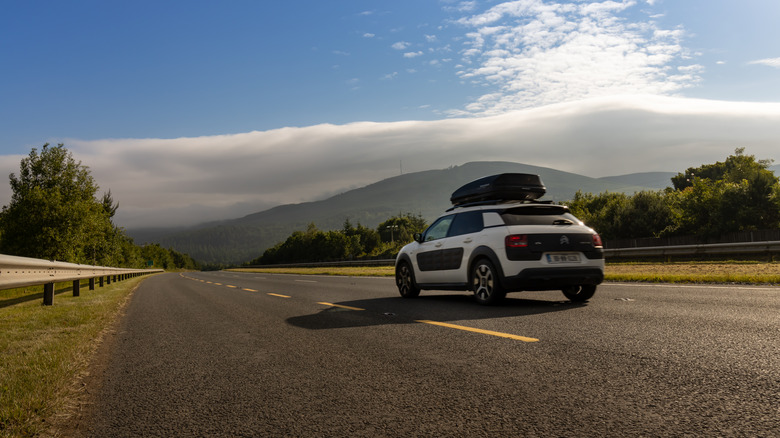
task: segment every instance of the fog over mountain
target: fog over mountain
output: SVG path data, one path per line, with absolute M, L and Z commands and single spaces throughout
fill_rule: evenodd
M 672 173 L 641 174 L 597 179 L 549 168 L 509 162 L 473 162 L 460 166 L 416 172 L 393 177 L 319 201 L 284 205 L 238 218 L 185 229 L 130 229 L 129 233 L 138 243 L 158 242 L 189 254 L 200 261 L 211 263 L 242 263 L 259 256 L 267 248 L 283 240 L 293 232 L 305 230 L 312 223 L 322 230 L 341 229 L 345 221 L 374 228 L 388 218 L 401 214 L 419 215 L 430 222 L 450 206 L 449 200 L 453 191 L 462 185 L 483 176 L 507 172 L 539 174 L 548 190 L 544 199 L 562 202 L 571 199 L 577 191 L 600 193 L 605 191 L 633 193 L 642 190 L 669 185 Z

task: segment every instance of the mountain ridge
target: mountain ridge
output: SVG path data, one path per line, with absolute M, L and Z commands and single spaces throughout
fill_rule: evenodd
M 489 162 L 470 162 L 463 165 L 404 174 L 389 178 L 318 201 L 282 205 L 238 218 L 208 223 L 186 229 L 129 230 L 128 234 L 137 241 L 156 241 L 163 245 L 188 254 L 200 262 L 233 264 L 242 263 L 258 256 L 266 249 L 283 240 L 295 230 L 304 230 L 312 222 L 321 230 L 340 229 L 346 220 L 373 228 L 392 216 L 408 213 L 421 216 L 429 222 L 450 207 L 449 199 L 452 192 L 462 185 L 481 177 L 501 173 L 529 173 L 538 174 L 547 188 L 547 194 L 543 199 L 561 202 L 572 199 L 577 190 L 599 194 L 605 191 L 631 193 L 643 190 L 657 190 L 666 178 L 666 186 L 672 185 L 668 179 L 676 173 L 658 172 L 643 173 L 632 179 L 630 175 L 600 178 L 594 178 L 544 167 L 509 162 L 493 161 Z

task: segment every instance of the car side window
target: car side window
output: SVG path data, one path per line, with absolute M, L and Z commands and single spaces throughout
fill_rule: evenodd
M 481 231 L 484 227 L 483 222 L 483 215 L 482 211 L 473 211 L 471 212 L 466 212 L 457 214 L 454 219 L 449 231 L 449 236 L 455 236 L 474 233 Z
M 453 220 L 454 216 L 450 215 L 439 219 L 426 230 L 423 240 L 426 242 L 440 239 L 446 237 Z

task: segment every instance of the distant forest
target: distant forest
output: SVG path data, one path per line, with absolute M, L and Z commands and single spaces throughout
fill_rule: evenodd
M 354 227 L 348 219 L 341 230 L 331 231 L 319 231 L 312 222 L 305 232 L 296 231 L 284 241 L 266 250 L 262 256 L 249 262 L 250 265 L 259 265 L 367 259 L 385 259 L 395 257 L 401 247 L 411 241 L 414 234 L 423 232 L 428 225 L 422 217 L 408 214 L 391 218 L 383 222 L 375 229 L 368 228 L 358 224 Z

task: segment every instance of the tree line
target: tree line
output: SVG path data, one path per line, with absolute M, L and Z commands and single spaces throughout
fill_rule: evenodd
M 166 249 L 157 244 L 136 245 L 121 227 L 116 226 L 113 221 L 119 205 L 113 198 L 110 191 L 98 196 L 99 187 L 91 175 L 88 167 L 75 160 L 62 143 L 52 148 L 48 143 L 43 145 L 40 152 L 34 147 L 29 155 L 21 160 L 19 174 L 9 174 L 12 195 L 10 203 L 2 208 L 0 215 L 0 253 L 4 254 L 93 265 L 118 267 L 139 268 L 151 266 L 166 269 L 194 269 L 198 267 L 193 259 L 172 249 Z
M 379 224 L 375 230 L 359 223 L 354 227 L 347 218 L 341 230 L 321 231 L 311 222 L 306 231 L 295 231 L 284 241 L 266 250 L 263 255 L 249 262 L 248 265 L 261 265 L 333 261 L 364 259 L 377 259 L 394 258 L 403 245 L 411 241 L 414 234 L 423 232 L 428 225 L 421 216 L 408 213 L 393 217 Z
M 628 238 L 694 236 L 701 240 L 739 231 L 777 229 L 780 225 L 780 181 L 769 168 L 773 160 L 758 160 L 752 155 L 744 155 L 744 148 L 739 148 L 724 161 L 688 169 L 671 178 L 672 186 L 660 191 L 644 191 L 629 195 L 621 193 L 602 193 L 598 195 L 578 192 L 573 200 L 567 203 L 575 216 L 598 231 L 604 240 Z

